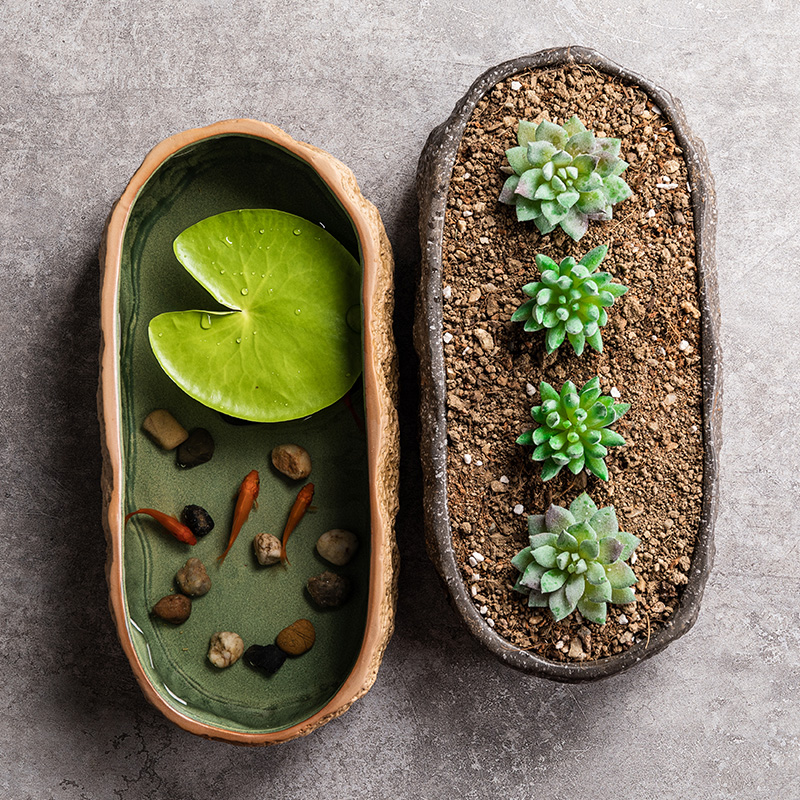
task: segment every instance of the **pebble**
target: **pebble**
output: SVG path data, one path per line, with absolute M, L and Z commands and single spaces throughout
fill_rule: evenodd
M 495 346 L 493 338 L 486 330 L 478 328 L 474 333 L 475 337 L 484 351 L 489 352 L 493 351 Z
M 197 505 L 186 505 L 181 514 L 181 520 L 192 532 L 197 537 L 201 537 L 206 535 L 213 530 L 215 524 L 209 513 L 203 508 Z
M 165 450 L 173 450 L 185 441 L 189 435 L 183 426 L 166 409 L 157 409 L 150 413 L 145 419 L 142 426 L 144 430 L 159 447 Z
M 618 619 L 619 624 L 623 625 L 627 625 L 629 621 L 626 615 L 625 614 L 621 614 Z
M 521 88 L 522 84 L 518 81 L 512 81 L 511 84 L 511 88 L 513 91 L 517 91 Z
M 452 296 L 452 289 L 449 285 L 444 287 L 443 291 L 443 295 L 445 299 L 449 300 Z
M 499 480 L 501 484 L 502 483 L 505 484 L 509 484 L 509 479 L 506 475 L 502 475 Z
M 208 462 L 213 456 L 215 449 L 215 442 L 209 431 L 203 428 L 196 428 L 190 432 L 187 439 L 178 446 L 177 457 L 177 464 L 180 468 L 189 469 Z
M 281 540 L 272 534 L 268 533 L 259 533 L 254 538 L 253 542 L 254 552 L 258 563 L 264 566 L 270 566 L 276 564 L 280 561 L 281 549 L 282 545 Z
M 282 630 L 278 635 L 276 639 L 276 643 L 279 648 L 288 655 L 295 656 L 301 655 L 309 650 L 313 645 L 315 641 L 315 630 L 313 625 L 308 619 L 299 619 L 291 625 Z
M 187 620 L 191 614 L 192 606 L 191 600 L 187 597 L 181 594 L 171 594 L 162 598 L 153 608 L 153 613 L 160 618 L 165 621 L 175 625 L 181 624 Z
M 287 656 L 285 652 L 275 645 L 251 645 L 244 654 L 244 659 L 249 665 L 260 669 L 271 675 L 273 674 L 285 663 Z
M 479 609 L 479 613 L 482 615 L 486 615 L 488 612 L 488 608 L 486 605 L 482 605 Z
M 477 552 L 473 552 L 472 557 L 479 563 L 484 561 L 485 557 L 481 554 Z
M 477 585 L 473 584 L 470 588 L 470 592 L 473 598 L 477 595 L 478 591 L 478 589 Z
M 309 453 L 301 446 L 294 444 L 282 444 L 272 449 L 271 459 L 275 468 L 280 472 L 293 480 L 301 480 L 308 477 L 312 469 L 312 463 Z
M 227 631 L 215 632 L 211 639 L 207 658 L 218 668 L 227 668 L 236 662 L 242 655 L 244 651 L 243 641 L 239 635 L 233 632 Z
M 526 392 L 529 396 L 533 396 L 536 392 L 536 388 L 531 383 L 527 383 L 526 386 Z
M 491 628 L 494 628 L 495 626 L 495 622 L 493 619 L 489 618 L 487 618 L 486 623 L 487 621 L 487 625 Z
M 477 562 L 473 555 L 468 557 L 468 562 L 472 568 L 478 567 L 477 566 Z
M 612 387 L 610 390 L 610 394 L 613 398 L 618 399 L 621 397 L 621 394 L 617 387 Z
M 316 604 L 325 608 L 336 607 L 344 603 L 350 593 L 351 585 L 348 579 L 326 570 L 319 575 L 311 577 L 307 583 L 308 592 Z
M 472 461 L 472 457 L 470 453 L 465 453 L 463 456 L 463 460 L 465 464 L 469 465 Z
M 449 332 L 445 332 L 443 336 L 443 340 L 445 344 L 448 344 L 453 341 L 453 335 Z
M 680 351 L 684 351 L 688 349 L 690 345 L 688 341 L 684 339 L 679 342 L 678 348 Z
M 516 504 L 513 509 L 513 513 L 516 515 L 522 515 L 524 511 L 524 506 L 520 504 Z
M 576 637 L 571 639 L 569 649 L 567 654 L 569 658 L 580 659 L 585 657 L 585 653 L 580 639 Z
M 190 597 L 197 597 L 205 595 L 211 589 L 211 580 L 200 558 L 192 557 L 185 564 L 176 574 L 176 581 L 182 593 Z
M 335 565 L 342 566 L 349 562 L 357 550 L 359 545 L 358 537 L 352 532 L 341 529 L 332 529 L 322 534 L 316 544 L 316 549 L 320 556 Z

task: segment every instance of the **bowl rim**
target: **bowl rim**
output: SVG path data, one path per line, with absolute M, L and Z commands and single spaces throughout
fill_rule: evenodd
M 390 321 L 378 317 L 391 312 L 391 302 L 386 303 L 381 282 L 391 278 L 392 253 L 377 209 L 361 195 L 352 171 L 327 152 L 294 138 L 273 124 L 251 119 L 230 119 L 177 133 L 156 144 L 147 154 L 108 216 L 100 247 L 101 289 L 100 327 L 101 333 L 98 408 L 103 456 L 103 523 L 108 545 L 106 568 L 110 608 L 118 636 L 138 683 L 148 701 L 173 722 L 192 733 L 208 738 L 246 745 L 272 744 L 303 736 L 342 713 L 372 686 L 384 651 L 392 632 L 397 590 L 397 550 L 394 534 L 394 523 L 397 474 L 389 459 L 397 453 L 398 426 L 391 382 L 395 354 Z M 202 722 L 178 711 L 150 681 L 135 651 L 125 612 L 122 507 L 123 462 L 120 423 L 120 385 L 118 304 L 122 248 L 130 213 L 143 187 L 154 173 L 178 151 L 202 141 L 229 136 L 256 138 L 284 149 L 311 168 L 343 208 L 353 224 L 360 247 L 363 270 L 364 348 L 363 378 L 365 395 L 371 535 L 370 578 L 364 634 L 356 662 L 341 687 L 321 709 L 299 723 L 277 731 L 244 732 Z M 378 480 L 388 481 L 388 491 L 378 491 Z
M 421 278 L 416 305 L 414 340 L 421 366 L 420 449 L 426 491 L 423 500 L 428 551 L 464 624 L 482 645 L 510 667 L 545 678 L 570 683 L 601 679 L 627 669 L 656 654 L 691 628 L 698 616 L 702 595 L 712 566 L 715 549 L 713 535 L 718 505 L 718 454 L 722 444 L 722 356 L 719 343 L 720 316 L 715 255 L 716 216 L 715 191 L 704 143 L 691 134 L 681 103 L 666 90 L 586 47 L 572 46 L 544 50 L 500 63 L 480 75 L 455 107 L 449 118 L 431 132 L 420 158 L 417 175 L 417 190 L 420 209 Z M 447 500 L 447 444 L 446 395 L 442 338 L 442 242 L 446 204 L 453 164 L 467 123 L 479 101 L 499 82 L 528 69 L 554 68 L 572 65 L 588 65 L 641 88 L 673 127 L 687 163 L 694 219 L 701 317 L 701 367 L 704 450 L 703 461 L 703 494 L 699 536 L 692 563 L 690 580 L 670 621 L 645 644 L 637 644 L 624 652 L 590 662 L 554 662 L 512 645 L 488 626 L 469 597 L 453 552 Z

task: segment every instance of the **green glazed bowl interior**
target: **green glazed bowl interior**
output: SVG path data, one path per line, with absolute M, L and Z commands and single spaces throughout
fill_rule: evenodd
M 304 420 L 281 423 L 234 425 L 182 392 L 161 369 L 150 348 L 147 331 L 149 320 L 165 311 L 220 308 L 173 256 L 172 242 L 181 231 L 208 216 L 240 208 L 276 208 L 324 225 L 358 260 L 361 256 L 354 226 L 336 198 L 308 164 L 269 141 L 244 135 L 226 135 L 205 139 L 183 148 L 160 165 L 135 198 L 122 245 L 119 303 L 120 422 L 123 452 L 122 514 L 147 506 L 178 517 L 187 503 L 207 508 L 217 526 L 194 547 L 178 543 L 148 516 L 134 516 L 124 528 L 123 547 L 125 622 L 147 680 L 175 711 L 201 723 L 228 730 L 255 733 L 279 731 L 302 722 L 323 708 L 345 681 L 359 655 L 365 631 L 370 574 L 370 509 L 363 395 L 359 380 L 347 403 L 344 399 Z M 215 631 L 235 631 L 246 646 L 272 644 L 278 632 L 301 617 L 311 620 L 317 632 L 316 642 L 307 654 L 289 659 L 273 677 L 248 666 L 243 659 L 227 669 L 217 669 L 206 659 L 210 638 Z M 270 450 L 281 443 L 298 443 L 311 453 L 315 494 L 312 506 L 292 535 L 287 546 L 290 566 L 261 567 L 254 558 L 252 540 L 257 533 L 268 532 L 280 537 L 294 499 L 305 481 L 293 482 L 272 468 Z M 211 461 L 187 471 L 177 467 L 175 452 L 162 451 L 142 432 L 143 419 L 156 408 L 167 408 L 186 429 L 205 427 L 215 439 L 217 449 Z M 174 627 L 151 615 L 155 602 L 175 590 L 174 573 L 193 555 L 203 560 L 213 583 L 209 594 L 195 599 L 189 620 Z M 305 591 L 306 579 L 327 569 L 351 578 L 354 591 L 339 609 L 319 610 Z M 222 566 L 216 560 L 228 542 L 236 495 L 242 479 L 255 468 L 262 479 L 258 503 Z M 333 527 L 356 532 L 361 543 L 356 556 L 346 567 L 332 567 L 315 552 L 316 538 Z

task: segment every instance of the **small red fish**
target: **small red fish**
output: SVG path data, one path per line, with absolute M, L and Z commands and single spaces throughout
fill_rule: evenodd
M 257 507 L 257 500 L 260 484 L 259 475 L 256 470 L 252 470 L 244 479 L 240 486 L 235 507 L 232 527 L 229 541 L 225 550 L 216 560 L 222 564 L 238 535 L 244 523 L 247 519 L 254 505 Z
M 290 564 L 286 555 L 286 547 L 289 537 L 294 529 L 306 512 L 314 496 L 314 485 L 310 483 L 301 488 L 290 511 L 286 525 L 283 532 L 281 550 L 281 563 L 285 565 Z
M 150 516 L 154 519 L 172 535 L 181 542 L 191 545 L 195 545 L 197 541 L 196 537 L 188 527 L 175 518 L 157 510 L 147 508 L 143 508 L 128 514 L 125 518 L 125 524 L 133 516 L 139 514 L 145 514 Z

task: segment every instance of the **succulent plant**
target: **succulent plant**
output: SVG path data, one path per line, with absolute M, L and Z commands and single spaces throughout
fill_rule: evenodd
M 586 620 L 599 624 L 606 623 L 607 603 L 624 604 L 635 602 L 634 585 L 637 579 L 626 561 L 641 541 L 635 536 L 620 530 L 613 505 L 600 510 L 587 494 L 583 493 L 573 501 L 568 509 L 552 504 L 544 515 L 531 515 L 528 519 L 530 544 L 516 555 L 511 562 L 521 574 L 513 589 L 527 595 L 529 607 L 549 607 L 556 621 L 563 619 L 577 608 Z
M 572 381 L 565 381 L 559 393 L 544 380 L 540 385 L 542 405 L 531 408 L 531 415 L 540 426 L 523 433 L 517 440 L 518 444 L 537 446 L 531 456 L 531 460 L 544 462 L 541 477 L 543 481 L 551 480 L 565 465 L 576 475 L 584 468 L 604 481 L 609 479 L 604 460 L 610 446 L 625 445 L 625 440 L 621 435 L 606 428 L 621 417 L 631 406 L 626 403 L 615 403 L 612 397 L 602 396 L 598 377 L 593 377 L 578 391 Z
M 598 352 L 602 352 L 601 328 L 607 323 L 606 307 L 610 307 L 615 299 L 627 291 L 627 287 L 612 282 L 609 273 L 596 271 L 609 249 L 605 244 L 590 250 L 577 264 L 573 257 L 566 257 L 559 264 L 543 254 L 536 254 L 535 261 L 541 272 L 541 279 L 523 286 L 523 292 L 531 298 L 516 310 L 511 319 L 515 322 L 524 322 L 526 332 L 547 329 L 545 344 L 548 353 L 554 352 L 567 337 L 577 356 L 582 354 L 586 342 Z
M 613 205 L 630 197 L 631 189 L 620 176 L 629 164 L 620 158 L 620 139 L 596 137 L 575 115 L 562 126 L 545 120 L 538 125 L 521 119 L 518 128 L 518 146 L 505 152 L 514 174 L 507 179 L 499 198 L 501 202 L 516 206 L 517 220 L 523 221 L 533 220 L 542 234 L 548 233 L 559 225 L 576 242 L 587 232 L 589 220 L 611 220 Z

